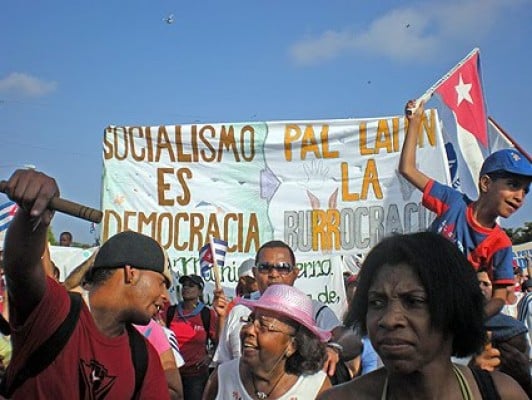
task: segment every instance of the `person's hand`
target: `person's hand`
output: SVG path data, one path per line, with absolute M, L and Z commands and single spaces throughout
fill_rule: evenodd
M 50 224 L 53 214 L 48 208 L 50 200 L 60 194 L 59 189 L 54 179 L 40 172 L 30 169 L 21 169 L 14 172 L 7 182 L 0 183 L 0 191 L 4 192 L 13 201 L 14 201 L 32 217 L 36 221 L 36 226 L 41 222 L 47 226 Z
M 323 371 L 327 373 L 328 376 L 332 376 L 334 375 L 336 370 L 336 366 L 340 360 L 340 356 L 339 351 L 330 347 L 326 347 L 327 357 L 324 364 Z
M 229 302 L 226 297 L 224 291 L 220 288 L 221 289 L 216 289 L 213 291 L 214 297 L 212 305 L 212 307 L 218 316 L 219 317 L 223 318 L 226 316 L 227 312 L 227 307 L 229 303 Z
M 491 342 L 484 346 L 483 351 L 478 355 L 473 358 L 472 362 L 478 367 L 484 370 L 492 372 L 497 369 L 497 367 L 502 363 L 500 358 L 501 354 L 497 348 L 493 348 Z
M 418 107 L 416 108 L 417 101 L 412 99 L 407 102 L 405 106 L 405 116 L 409 121 L 416 120 L 421 120 L 422 116 L 424 112 L 424 102 L 422 101 L 420 102 Z

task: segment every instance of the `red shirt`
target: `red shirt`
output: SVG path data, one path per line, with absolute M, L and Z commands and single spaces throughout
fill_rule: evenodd
M 117 337 L 107 337 L 98 330 L 87 306 L 83 303 L 78 323 L 68 342 L 51 365 L 34 378 L 29 379 L 13 394 L 13 399 L 128 399 L 132 397 L 134 390 L 134 377 L 135 373 L 132 361 L 128 335 L 125 333 Z M 12 333 L 13 354 L 8 377 L 8 383 L 12 380 L 17 371 L 33 350 L 52 334 L 62 322 L 69 311 L 70 301 L 66 290 L 52 279 L 47 278 L 47 288 L 41 301 L 28 318 L 23 326 L 16 327 Z M 154 348 L 146 341 L 148 352 L 148 365 L 139 398 L 144 399 L 169 399 L 169 394 L 166 379 L 158 356 Z
M 176 309 L 174 317 L 170 324 L 170 329 L 175 333 L 178 343 L 180 351 L 186 363 L 180 369 L 181 376 L 200 375 L 208 373 L 208 367 L 197 368 L 198 363 L 202 361 L 207 354 L 206 342 L 207 336 L 201 317 L 201 312 L 193 316 L 181 317 Z M 215 338 L 217 321 L 215 312 L 211 309 L 209 311 L 211 316 L 210 321 L 209 334 L 211 338 Z

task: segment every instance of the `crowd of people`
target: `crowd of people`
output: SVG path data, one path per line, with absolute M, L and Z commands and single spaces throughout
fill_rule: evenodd
M 532 307 L 532 260 L 526 270 L 512 264 L 511 241 L 497 223 L 498 217 L 508 217 L 522 206 L 532 178 L 531 162 L 516 150 L 502 150 L 487 157 L 479 175 L 479 197 L 475 201 L 427 176 L 416 167 L 416 144 L 423 117 L 423 106 L 410 101 L 406 106 L 409 123 L 398 171 L 423 194 L 423 204 L 437 215 L 428 232 L 397 234 L 384 238 L 364 256 L 356 255 L 357 271 L 344 274 L 348 308 L 346 314 L 338 317 L 331 309 L 293 286 L 300 273 L 294 251 L 280 239 L 266 242 L 238 270 L 238 283 L 233 299 L 217 287 L 210 307 L 203 299 L 205 283 L 199 274 L 182 275 L 179 279 L 180 301 L 170 305 L 168 290 L 173 281 L 166 252 L 153 238 L 129 230 L 112 236 L 64 282 L 59 282 L 49 255 L 46 235 L 53 216 L 49 201 L 60 193 L 55 179 L 35 170 L 17 170 L 1 189 L 20 206 L 7 232 L 1 261 L 9 300 L 9 312 L 1 323 L 0 357 L 4 367 L 0 387 L 3 398 L 116 399 L 252 400 L 295 399 L 526 399 L 532 397 L 531 371 Z M 73 235 L 63 231 L 60 243 L 69 247 Z

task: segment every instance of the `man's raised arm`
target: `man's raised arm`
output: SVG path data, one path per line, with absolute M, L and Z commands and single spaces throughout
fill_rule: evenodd
M 4 266 L 9 296 L 11 310 L 17 310 L 10 315 L 15 319 L 10 322 L 15 325 L 22 324 L 44 295 L 46 286 L 45 273 L 41 263 L 41 258 L 47 238 L 47 230 L 52 218 L 53 214 L 48 208 L 51 199 L 59 195 L 59 190 L 55 180 L 42 173 L 32 170 L 16 170 L 7 182 L 2 182 L 1 191 L 5 192 L 8 197 L 19 205 L 18 210 L 7 231 L 4 248 Z

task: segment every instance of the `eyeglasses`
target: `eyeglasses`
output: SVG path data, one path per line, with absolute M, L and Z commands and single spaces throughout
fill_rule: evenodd
M 277 320 L 268 318 L 263 316 L 256 317 L 253 313 L 248 316 L 244 316 L 240 317 L 240 321 L 246 325 L 250 325 L 252 324 L 258 329 L 260 333 L 275 332 L 281 333 L 285 334 L 289 336 L 294 336 L 296 333 L 289 333 L 283 330 L 276 328 L 276 324 Z
M 260 263 L 256 265 L 258 271 L 263 274 L 269 273 L 272 269 L 274 269 L 281 275 L 287 275 L 291 273 L 294 269 L 294 266 L 289 263 L 285 262 L 280 262 L 278 263 L 273 264 L 267 263 Z

